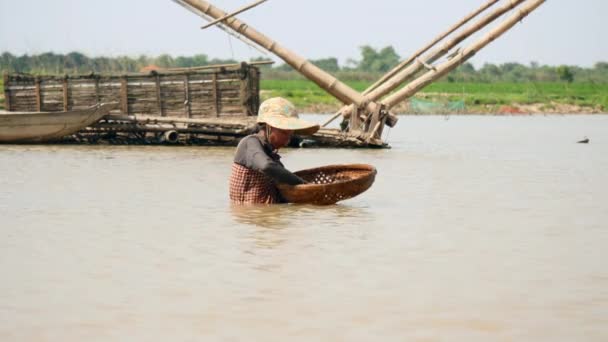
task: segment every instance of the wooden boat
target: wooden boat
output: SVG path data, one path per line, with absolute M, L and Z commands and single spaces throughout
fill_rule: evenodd
M 75 110 L 63 112 L 8 112 L 0 113 L 0 143 L 38 143 L 55 141 L 72 134 L 98 121 L 111 110 L 117 108 L 117 103 L 102 103 L 83 110 Z

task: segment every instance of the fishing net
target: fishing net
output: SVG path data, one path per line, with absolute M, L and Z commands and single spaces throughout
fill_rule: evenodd
M 409 100 L 410 111 L 415 114 L 440 114 L 457 113 L 461 113 L 465 111 L 465 103 L 463 100 L 442 102 L 422 100 L 414 98 Z

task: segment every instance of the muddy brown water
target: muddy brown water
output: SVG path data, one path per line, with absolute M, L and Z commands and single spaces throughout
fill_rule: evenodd
M 389 134 L 389 150 L 293 149 L 283 151 L 285 164 L 293 170 L 338 163 L 370 163 L 378 168 L 377 181 L 367 193 L 334 206 L 321 207 L 292 205 L 240 207 L 228 205 L 227 180 L 234 148 L 218 147 L 40 146 L 0 146 L 0 341 L 287 341 L 371 341 L 608 341 L 608 116 L 563 116 L 509 117 L 456 116 L 404 117 Z M 588 145 L 575 143 L 586 135 L 591 141 Z M 321 122 L 326 116 L 311 116 L 307 118 Z

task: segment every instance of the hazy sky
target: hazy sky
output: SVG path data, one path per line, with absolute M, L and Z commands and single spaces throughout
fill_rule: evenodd
M 170 0 L 48 0 L 44 1 L 20 0 L 0 0 L 0 52 L 8 51 L 14 54 L 33 54 L 51 51 L 58 53 L 78 51 L 90 56 L 147 55 L 155 56 L 164 53 L 174 55 L 192 55 L 202 53 L 212 57 L 246 60 L 262 54 L 216 28 L 200 30 L 205 21 Z M 311 59 L 338 57 L 342 65 L 348 58 L 360 58 L 359 47 L 366 44 L 379 48 L 392 44 L 401 56 L 405 57 L 419 48 L 487 0 L 434 0 L 416 1 L 376 0 L 372 1 L 322 0 L 270 0 L 258 7 L 239 16 L 252 27 L 302 56 Z M 527 64 L 532 61 L 553 65 L 564 64 L 590 66 L 599 61 L 608 61 L 608 0 L 549 0 L 520 24 L 487 47 L 472 60 L 476 66 L 485 62 L 500 63 L 513 61 Z M 254 0 L 212 0 L 213 4 L 227 11 L 232 11 Z

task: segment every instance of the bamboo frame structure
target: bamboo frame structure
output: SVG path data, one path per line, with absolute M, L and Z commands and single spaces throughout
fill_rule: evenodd
M 97 74 L 55 76 L 51 75 L 37 76 L 26 74 L 5 74 L 4 89 L 8 111 L 45 111 L 52 112 L 86 108 L 100 102 L 120 102 L 119 111 L 124 114 L 155 114 L 159 116 L 180 117 L 237 117 L 256 116 L 259 105 L 259 69 L 246 63 L 237 64 L 209 66 L 193 69 L 174 70 L 166 72 L 164 70 L 147 73 L 133 73 L 125 75 Z
M 484 11 L 501 0 L 490 0 L 480 7 L 463 18 L 457 23 L 453 25 L 434 39 L 429 43 L 420 49 L 413 53 L 410 57 L 403 61 L 393 68 L 363 92 L 364 95 L 368 95 L 372 91 L 382 84 L 396 75 L 400 71 L 427 51 L 449 35 L 454 32 Z M 328 120 L 321 127 L 325 127 L 339 117 L 345 114 L 345 111 L 349 110 L 347 105 L 339 110 Z M 352 106 L 350 109 L 352 111 Z
M 509 29 L 516 23 L 502 24 L 479 41 L 458 54 L 459 49 L 452 58 L 438 66 L 431 65 L 435 61 L 449 53 L 452 48 L 502 15 L 525 3 L 525 8 L 512 17 L 520 20 L 546 0 L 512 0 L 481 19 L 438 48 L 423 57 L 420 56 L 449 35 L 500 0 L 489 0 L 475 11 L 471 13 L 393 69 L 363 93 L 359 93 L 346 85 L 333 76 L 234 17 L 223 20 L 218 25 L 221 29 L 232 30 L 234 34 L 241 35 L 266 50 L 278 56 L 300 73 L 346 105 L 340 112 L 346 119 L 350 117 L 347 137 L 357 139 L 371 145 L 379 146 L 384 145 L 381 139 L 383 125 L 394 126 L 398 119 L 390 110 L 397 104 L 469 59 L 480 49 Z M 226 18 L 227 14 L 204 0 L 173 0 L 205 17 L 217 19 Z M 404 83 L 425 67 L 430 71 L 381 101 L 379 100 Z M 358 115 L 350 115 L 351 111 Z
M 238 34 L 245 36 L 247 39 L 257 44 L 261 47 L 278 56 L 307 78 L 315 83 L 320 87 L 342 102 L 347 105 L 353 104 L 362 109 L 362 112 L 372 113 L 379 112 L 379 104 L 370 101 L 360 93 L 351 88 L 333 76 L 271 39 L 236 18 L 232 17 L 222 22 L 221 24 L 231 29 Z M 203 0 L 172 0 L 180 3 L 184 7 L 193 9 L 206 16 L 217 19 L 226 15 L 225 12 L 215 7 L 208 2 Z M 382 122 L 392 127 L 397 123 L 398 119 L 394 114 L 388 112 L 383 114 Z M 373 137 L 368 135 L 363 132 L 367 141 L 373 144 L 381 145 L 383 144 L 379 136 Z

